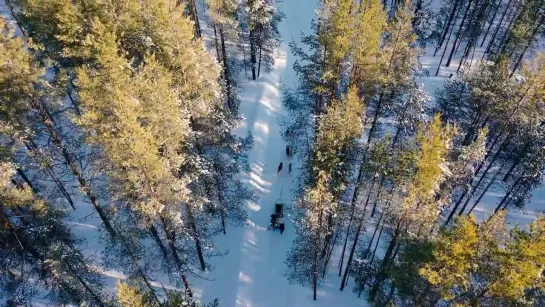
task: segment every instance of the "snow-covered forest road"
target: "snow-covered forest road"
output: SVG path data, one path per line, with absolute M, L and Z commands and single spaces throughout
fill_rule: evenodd
M 297 78 L 292 68 L 296 59 L 290 52 L 289 43 L 293 40 L 299 43 L 302 32 L 309 33 L 312 20 L 315 16 L 316 0 L 286 0 L 278 3 L 279 8 L 286 16 L 279 26 L 282 40 L 273 71 L 269 73 L 262 72 L 260 78 L 255 82 L 247 79 L 241 72 L 241 99 L 240 112 L 244 118 L 243 123 L 236 134 L 245 135 L 250 131 L 254 137 L 254 146 L 249 155 L 251 170 L 246 179 L 247 183 L 259 193 L 259 201 L 248 205 L 249 225 L 242 228 L 228 227 L 226 237 L 218 237 L 216 241 L 220 251 L 228 251 L 227 255 L 212 259 L 213 270 L 205 277 L 211 281 L 193 279 L 195 293 L 200 294 L 203 303 L 218 298 L 224 307 L 241 306 L 255 307 L 260 306 L 335 306 L 339 304 L 337 280 L 328 279 L 332 284 L 325 284 L 320 289 L 317 303 L 312 301 L 312 292 L 307 288 L 289 284 L 283 273 L 285 269 L 284 261 L 295 235 L 289 219 L 286 219 L 286 231 L 282 234 L 277 230 L 273 231 L 267 230 L 276 199 L 281 198 L 287 206 L 292 202 L 292 180 L 297 174 L 297 162 L 292 160 L 288 161 L 285 152 L 286 144 L 280 134 L 279 118 L 282 114 L 281 85 L 293 86 Z M 351 306 L 362 305 L 363 301 L 349 291 L 341 294 Z M 277 176 L 277 167 L 283 161 L 283 170 Z M 288 175 L 288 165 L 293 162 L 293 173 Z

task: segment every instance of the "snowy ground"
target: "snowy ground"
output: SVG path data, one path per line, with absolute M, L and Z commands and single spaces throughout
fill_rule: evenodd
M 285 142 L 281 139 L 278 121 L 283 112 L 281 98 L 281 83 L 291 86 L 297 81 L 292 67 L 295 59 L 289 50 L 288 44 L 291 40 L 300 41 L 301 31 L 309 32 L 317 0 L 285 0 L 278 4 L 286 17 L 279 26 L 283 41 L 273 71 L 269 73 L 263 73 L 256 82 L 249 80 L 242 82 L 240 111 L 244 118 L 243 124 L 237 133 L 244 136 L 251 130 L 255 141 L 254 147 L 249 154 L 251 171 L 246 178 L 247 182 L 260 193 L 259 201 L 248 205 L 250 224 L 243 228 L 229 228 L 226 237 L 219 236 L 216 241 L 220 250 L 229 250 L 229 255 L 211 260 L 214 269 L 205 276 L 213 281 L 192 279 L 196 294 L 200 295 L 204 303 L 217 297 L 223 307 L 242 306 L 246 307 L 273 306 L 362 306 L 365 302 L 349 291 L 341 294 L 338 289 L 340 282 L 339 278 L 329 278 L 319 289 L 317 302 L 313 302 L 311 289 L 290 284 L 283 275 L 285 268 L 284 260 L 294 238 L 294 233 L 290 223 L 287 219 L 286 230 L 282 235 L 278 230 L 273 232 L 267 229 L 274 206 L 274 202 L 280 198 L 287 204 L 291 203 L 292 179 L 296 177 L 297 161 L 288 161 L 285 154 Z M 283 171 L 277 176 L 277 167 L 280 162 L 284 163 Z M 287 169 L 290 162 L 294 163 L 293 167 L 294 173 L 288 174 Z
M 250 154 L 251 172 L 245 175 L 246 181 L 261 194 L 258 202 L 248 204 L 249 224 L 242 228 L 229 227 L 225 236 L 221 235 L 215 238 L 220 251 L 228 251 L 227 255 L 212 259 L 213 270 L 204 274 L 205 279 L 191 278 L 194 293 L 206 303 L 218 297 L 223 307 L 340 306 L 366 306 L 366 301 L 351 292 L 352 279 L 343 293 L 339 291 L 340 278 L 336 276 L 338 259 L 333 255 L 329 274 L 319 287 L 317 301 L 313 302 L 311 289 L 289 284 L 283 273 L 286 268 L 284 260 L 294 238 L 293 228 L 288 220 L 284 234 L 266 230 L 276 200 L 280 198 L 288 205 L 292 200 L 291 190 L 298 166 L 296 161 L 287 161 L 285 153 L 285 144 L 280 135 L 278 121 L 283 112 L 280 85 L 295 86 L 296 77 L 292 68 L 295 59 L 287 46 L 292 39 L 299 43 L 302 30 L 308 34 L 318 0 L 284 0 L 278 4 L 286 16 L 279 26 L 283 41 L 272 73 L 263 73 L 257 82 L 246 80 L 241 82 L 241 102 L 240 111 L 245 119 L 236 134 L 245 135 L 251 130 L 256 143 Z M 86 238 L 87 242 L 83 248 L 86 255 L 95 255 L 99 261 L 103 247 L 96 230 L 99 222 L 95 216 L 88 216 L 88 204 L 79 200 L 79 205 L 72 222 L 74 234 Z M 458 66 L 458 61 L 454 61 L 449 68 L 442 67 L 439 76 L 434 76 L 440 56 L 424 55 L 422 59 L 423 68 L 429 70 L 431 77 L 422 77 L 420 81 L 427 92 L 431 95 Z M 512 220 L 524 224 L 535 218 L 535 210 L 545 205 L 545 192 L 541 190 L 536 193 L 524 212 L 512 211 L 509 215 Z M 490 192 L 475 210 L 484 217 L 492 211 L 502 193 Z M 124 275 L 114 271 L 103 272 L 109 277 L 108 283 L 113 286 L 116 279 L 124 279 Z M 284 170 L 278 176 L 276 172 L 279 162 L 284 162 Z M 292 175 L 287 174 L 288 162 L 294 162 Z M 2 11 L 3 0 L 0 0 L 0 15 Z M 477 53 L 474 58 L 480 59 L 481 55 Z

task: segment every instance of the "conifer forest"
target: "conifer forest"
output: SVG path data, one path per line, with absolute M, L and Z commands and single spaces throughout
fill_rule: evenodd
M 545 0 L 0 0 L 0 306 L 222 307 L 395 306 L 545 306 Z

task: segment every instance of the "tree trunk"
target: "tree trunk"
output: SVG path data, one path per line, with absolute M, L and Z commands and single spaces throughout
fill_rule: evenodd
M 503 12 L 499 22 L 489 43 L 488 44 L 483 56 L 484 59 L 484 55 L 490 52 L 491 47 L 492 47 L 498 33 L 501 28 L 504 19 L 511 6 L 511 4 L 513 0 L 509 0 L 506 7 L 505 11 Z
M 365 215 L 369 201 L 372 191 L 375 177 L 373 177 L 373 181 L 370 187 L 369 186 L 369 191 L 366 200 L 361 217 L 359 221 L 358 227 L 355 236 L 346 266 L 340 288 L 340 291 L 343 291 L 348 275 L 350 268 L 351 263 L 356 249 L 359 238 L 360 233 L 362 229 L 365 217 Z
M 256 56 L 257 58 L 256 51 L 255 39 L 254 35 L 255 35 L 254 31 L 250 30 L 249 38 L 250 42 L 250 56 L 251 60 L 252 76 L 252 80 L 256 81 Z
M 199 38 L 202 36 L 201 31 L 199 20 L 197 7 L 196 0 L 191 0 L 191 10 L 192 18 L 194 22 L 195 31 L 195 35 L 198 39 Z
M 161 216 L 160 218 L 163 226 L 163 230 L 167 239 L 169 246 L 181 277 L 186 292 L 189 297 L 193 297 L 193 293 L 191 289 L 188 281 L 183 269 L 182 262 L 178 254 L 175 244 L 175 233 L 169 229 L 169 227 L 165 219 Z
M 234 106 L 232 94 L 232 90 L 231 81 L 229 73 L 229 66 L 226 49 L 224 32 L 223 25 L 219 24 L 220 33 L 221 47 L 223 60 L 223 64 L 224 76 L 226 84 L 226 88 L 227 102 L 229 110 L 232 112 L 234 111 Z
M 411 22 L 412 27 L 414 28 L 419 18 L 419 16 L 418 16 L 423 6 L 423 0 L 417 0 L 416 4 L 415 5 L 413 16 L 413 18 Z
M 347 280 L 350 267 L 353 258 L 357 245 L 360 233 L 363 226 L 364 217 L 364 213 L 362 213 L 362 216 L 359 221 L 357 230 L 356 231 L 354 241 L 353 241 L 351 249 L 345 270 L 341 283 L 340 287 L 340 291 L 343 291 Z
M 216 51 L 218 64 L 222 62 L 221 58 L 221 54 L 219 48 L 219 44 L 217 34 L 216 24 L 215 23 L 211 26 L 213 26 L 214 34 L 214 44 Z
M 445 65 L 447 67 L 449 67 L 456 49 L 457 49 L 459 40 L 461 39 L 461 35 L 463 31 L 463 27 L 469 11 L 473 0 L 469 0 L 469 1 L 463 16 L 453 45 L 447 61 Z
M 494 23 L 495 20 L 500 7 L 501 1 L 496 5 L 496 7 L 493 14 L 486 31 L 481 43 L 480 46 L 482 48 L 485 42 L 493 23 Z
M 112 238 L 113 240 L 117 235 L 110 222 L 106 214 L 99 204 L 98 199 L 87 182 L 83 174 L 76 164 L 75 160 L 65 147 L 53 126 L 51 120 L 44 107 L 41 103 L 31 100 L 31 106 L 38 111 L 38 113 L 53 143 L 58 149 L 68 165 L 71 171 L 76 178 L 80 186 L 84 193 L 89 199 L 94 208 L 99 215 L 106 229 Z
M 313 281 L 312 279 L 313 285 L 313 300 L 316 301 L 317 293 L 317 275 L 315 272 L 313 275 Z
M 383 185 L 386 178 L 383 174 L 380 182 L 376 198 L 374 202 L 373 207 L 371 214 L 371 217 L 374 217 L 376 210 L 378 202 L 378 200 L 381 194 Z
M 13 235 L 24 253 L 29 253 L 33 258 L 42 263 L 47 260 L 45 257 L 30 244 L 26 240 L 25 236 L 18 236 L 17 233 L 21 233 L 14 224 L 12 224 L 8 217 L 5 214 L 3 208 L 3 204 L 0 203 L 0 223 L 4 228 L 7 231 Z M 93 298 L 97 304 L 101 306 L 105 306 L 101 299 L 87 284 L 72 268 L 69 264 L 63 261 L 67 268 Z M 65 284 L 65 281 L 61 279 L 59 283 Z M 74 302 L 78 301 L 73 297 L 72 298 Z M 54 278 L 58 276 L 53 273 Z M 22 270 L 20 274 L 25 274 Z M 59 276 L 63 276 L 62 274 Z
M 226 235 L 226 226 L 224 214 L 223 210 L 221 210 L 220 214 L 222 229 L 223 234 Z
M 185 205 L 189 219 L 190 226 L 192 231 L 195 243 L 199 261 L 200 262 L 201 270 L 204 271 L 206 270 L 206 266 L 203 253 L 202 250 L 201 242 L 198 236 L 198 233 L 194 217 L 192 211 L 192 210 L 188 204 L 185 204 Z
M 317 284 L 319 273 L 318 260 L 319 262 L 320 256 L 320 250 L 321 234 L 323 219 L 323 207 L 320 211 L 318 218 L 318 221 L 317 225 L 319 226 L 316 230 L 316 234 L 317 240 L 314 252 L 313 258 L 313 274 L 312 278 L 313 286 L 313 298 L 314 302 L 316 300 L 317 288 Z M 322 199 L 321 198 L 320 196 L 320 202 Z
M 45 166 L 45 171 L 51 178 L 57 186 L 65 198 L 73 209 L 75 210 L 74 203 L 71 196 L 66 189 L 63 184 L 57 176 L 53 169 L 52 165 L 44 158 L 43 158 L 41 153 L 37 145 L 32 138 L 29 137 L 24 143 L 26 148 L 34 155 L 38 156 L 42 158 L 39 162 Z M 27 183 L 29 182 L 31 181 L 27 181 Z
M 502 54 L 506 52 L 508 46 L 511 39 L 511 36 L 509 35 L 511 28 L 516 20 L 517 20 L 517 16 L 519 11 L 523 6 L 521 1 L 515 11 L 512 18 L 509 23 L 507 28 L 502 36 L 500 40 L 500 44 L 498 46 L 498 50 L 502 50 L 501 51 Z
M 521 175 L 515 182 L 513 185 L 506 194 L 496 208 L 495 207 L 494 214 L 495 214 L 502 209 L 505 209 L 509 202 L 510 197 L 513 192 L 518 186 L 520 182 L 520 180 L 524 177 Z
M 398 221 L 397 226 L 392 239 L 390 242 L 382 262 L 378 273 L 375 281 L 369 293 L 369 299 L 372 303 L 374 301 L 378 292 L 380 285 L 385 277 L 386 269 L 389 265 L 389 261 L 393 260 L 394 254 L 394 248 L 397 247 L 397 241 L 400 234 L 400 230 L 402 225 L 401 221 Z
M 531 45 L 537 33 L 543 24 L 543 23 L 545 19 L 545 15 L 542 15 L 542 16 L 539 22 L 538 26 L 535 27 L 530 37 L 530 38 L 524 48 L 515 65 L 510 75 L 511 78 L 515 72 L 520 64 L 524 56 L 528 49 Z
M 495 182 L 496 178 L 500 173 L 503 166 L 504 165 L 495 173 L 493 177 L 489 182 L 472 206 L 468 212 L 467 215 L 471 214 L 471 213 L 479 203 L 484 196 L 493 184 Z M 464 210 L 460 211 L 459 215 L 463 215 L 463 211 Z
M 329 249 L 328 247 L 328 252 L 327 252 L 325 261 L 322 273 L 322 278 L 324 278 L 326 273 L 328 264 L 332 253 L 334 249 L 338 236 L 340 231 L 338 230 L 337 230 L 332 242 L 332 243 Z
M 372 139 L 373 139 L 378 119 L 381 109 L 383 101 L 384 95 L 382 91 L 377 102 L 377 106 L 376 107 L 371 125 L 369 132 L 368 137 L 366 144 L 370 144 Z
M 16 171 L 17 173 L 29 187 L 32 191 L 34 194 L 38 194 L 38 191 L 29 179 L 21 168 L 17 168 Z M 72 206 L 73 208 L 73 205 Z
M 482 27 L 479 21 L 486 17 L 484 15 L 488 6 L 489 2 L 490 1 L 486 0 L 484 5 L 477 3 L 476 6 L 482 6 L 477 10 L 476 17 L 476 22 L 477 24 L 472 27 L 473 29 L 469 32 L 470 36 L 469 40 L 465 47 L 463 55 L 458 65 L 457 72 L 459 72 L 463 64 L 465 64 L 472 50 L 474 50 L 476 45 L 477 45 L 478 39 L 482 30 Z M 469 20 L 473 20 L 473 12 L 472 16 Z
M 470 192 L 463 206 L 458 215 L 461 215 L 465 210 L 469 202 L 472 198 L 474 193 L 476 190 L 481 184 L 486 177 L 486 176 L 488 172 L 491 168 L 496 160 L 499 156 L 499 154 L 507 143 L 509 139 L 510 133 L 496 152 L 487 166 L 476 185 L 471 185 L 470 188 Z M 481 164 L 476 173 L 480 170 L 481 166 L 484 166 L 484 162 L 483 164 Z M 486 161 L 486 157 L 485 160 L 483 161 Z
M 340 277 L 342 273 L 342 271 L 344 260 L 345 253 L 350 232 L 352 222 L 354 217 L 355 209 L 355 202 L 351 202 L 351 210 L 349 222 L 347 229 L 347 231 L 344 242 L 342 252 L 340 258 L 339 269 L 338 276 Z
M 449 44 L 453 31 L 454 33 L 454 27 L 453 25 L 448 34 L 448 38 L 445 44 L 445 46 L 442 54 L 436 71 L 435 76 L 437 76 L 440 70 L 441 65 L 442 63 L 448 47 L 448 42 Z M 454 21 L 455 24 L 458 19 L 459 15 L 459 12 L 458 12 Z
M 439 49 L 440 49 L 444 42 L 446 37 L 449 32 L 454 16 L 459 14 L 459 10 L 457 10 L 458 6 L 458 3 L 461 3 L 461 0 L 455 0 L 454 6 L 453 7 L 449 15 L 448 20 L 442 33 L 440 41 L 437 46 L 434 52 L 434 57 Z M 454 20 L 454 26 L 455 24 L 456 20 L 455 22 Z M 448 40 L 447 43 L 448 45 Z
M 75 276 L 79 283 L 84 287 L 87 292 L 89 292 L 92 297 L 96 303 L 100 306 L 108 306 L 102 300 L 100 296 L 96 293 L 95 292 L 76 272 L 72 267 L 70 264 L 66 263 L 65 264 L 69 272 L 74 276 Z
M 260 45 L 259 50 L 259 55 L 258 66 L 258 70 L 257 77 L 261 76 L 260 75 L 261 62 L 262 56 L 262 48 Z
M 81 111 L 77 102 L 72 96 L 72 92 L 71 92 L 73 84 L 71 79 L 70 81 L 70 87 L 67 92 L 67 95 L 73 106 L 75 111 L 76 115 L 81 116 Z
M 526 144 L 516 159 L 512 164 L 508 171 L 507 171 L 502 179 L 503 182 L 506 182 L 511 174 L 515 169 L 521 163 L 523 159 L 526 155 L 526 153 L 528 150 L 530 146 L 530 144 Z

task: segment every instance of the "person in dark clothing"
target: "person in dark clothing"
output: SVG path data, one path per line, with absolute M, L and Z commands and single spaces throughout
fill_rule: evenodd
M 272 213 L 274 214 L 271 214 L 271 229 L 275 230 L 274 229 L 274 227 L 277 222 L 278 218 L 278 215 L 276 213 Z
M 278 167 L 277 174 L 278 174 L 282 171 L 283 165 L 283 164 L 281 161 Z
M 290 157 L 290 150 L 289 145 L 286 145 L 286 153 L 288 160 Z
M 281 234 L 282 234 L 285 229 L 285 226 L 283 217 L 280 217 L 278 220 L 279 227 Z
M 291 174 L 292 170 L 292 163 L 289 163 L 288 170 L 289 170 L 289 174 Z

